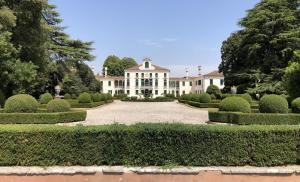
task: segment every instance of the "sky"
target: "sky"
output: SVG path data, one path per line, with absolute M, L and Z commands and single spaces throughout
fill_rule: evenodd
M 94 50 L 92 54 L 96 56 L 95 60 L 89 63 L 90 67 L 94 67 L 95 73 L 101 72 L 102 66 L 107 56 L 111 55 L 115 55 L 119 57 L 133 57 L 139 65 L 145 57 L 150 58 L 154 64 L 169 68 L 172 76 L 184 76 L 187 67 L 190 75 L 198 75 L 197 66 L 202 65 L 202 73 L 206 73 L 218 69 L 218 66 L 221 61 L 221 55 L 220 51 L 222 42 L 228 38 L 230 34 L 241 29 L 237 22 L 246 15 L 246 11 L 254 7 L 260 0 L 50 0 L 49 2 L 56 5 L 63 21 L 62 25 L 67 27 L 66 32 L 70 34 L 71 38 L 94 42 L 93 46 Z

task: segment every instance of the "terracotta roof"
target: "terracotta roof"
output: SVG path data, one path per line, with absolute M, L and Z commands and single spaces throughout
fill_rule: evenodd
M 218 70 L 214 70 L 216 71 L 213 71 L 209 73 L 204 75 L 205 76 L 209 76 L 214 77 L 212 76 L 219 77 L 223 77 L 224 76 L 222 72 L 219 72 Z
M 155 70 L 156 71 L 165 71 L 169 72 L 170 70 L 153 64 L 152 65 L 154 68 L 154 70 L 142 70 L 141 71 L 146 71 L 144 72 L 150 71 L 154 71 Z M 127 69 L 124 71 L 140 71 L 139 66 L 140 67 L 144 65 L 141 64 L 139 65 L 137 65 Z
M 98 80 L 124 80 L 125 79 L 124 76 L 109 76 L 105 77 L 102 75 L 97 75 L 94 77 Z

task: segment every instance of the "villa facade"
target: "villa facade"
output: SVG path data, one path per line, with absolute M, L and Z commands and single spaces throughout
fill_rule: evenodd
M 126 94 L 131 97 L 131 96 L 144 97 L 155 97 L 162 96 L 166 94 L 173 94 L 179 96 L 183 94 L 194 93 L 200 93 L 205 92 L 209 85 L 217 85 L 221 90 L 224 86 L 224 78 L 223 74 L 218 72 L 219 71 L 214 71 L 204 75 L 200 75 L 192 77 L 188 76 L 188 71 L 186 77 L 170 77 L 170 70 L 153 64 L 151 60 L 146 58 L 144 59 L 142 64 L 133 67 L 125 70 L 125 75 L 121 77 L 107 76 L 107 68 L 105 68 L 105 72 L 103 76 L 97 75 L 96 77 L 100 82 L 102 87 L 101 92 L 104 93 L 109 93 L 113 95 L 122 94 Z

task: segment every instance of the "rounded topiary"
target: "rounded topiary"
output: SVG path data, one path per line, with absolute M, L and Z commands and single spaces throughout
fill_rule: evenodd
M 71 99 L 72 98 L 70 94 L 66 93 L 64 96 L 64 99 Z
M 53 98 L 51 94 L 49 93 L 45 93 L 41 95 L 40 96 L 40 103 L 42 104 L 46 104 L 52 100 L 53 100 Z
M 211 98 L 210 94 L 206 93 L 203 93 L 199 95 L 199 102 L 202 103 L 210 103 L 211 102 Z
M 252 97 L 247 93 L 243 94 L 239 96 L 243 98 L 246 100 L 250 103 L 252 102 Z
M 5 107 L 4 105 L 5 112 L 11 113 L 15 113 L 19 112 L 24 113 L 31 113 L 36 112 L 37 109 L 39 104 L 35 98 L 29 95 L 25 94 L 18 94 L 20 95 L 16 95 L 9 97 L 5 103 Z
M 69 111 L 71 107 L 68 101 L 61 99 L 53 99 L 55 100 L 51 100 L 47 105 L 47 111 L 50 112 L 65 112 Z
M 259 102 L 259 111 L 262 113 L 288 113 L 288 103 L 286 99 L 281 96 L 271 94 L 273 95 L 267 95 L 263 96 Z
M 214 85 L 211 85 L 207 87 L 206 92 L 207 93 L 211 95 L 212 94 L 213 94 L 218 98 L 220 98 L 221 94 L 221 91 L 218 86 Z
M 91 95 L 89 93 L 85 92 L 83 93 L 81 93 L 78 98 L 78 102 L 81 103 L 91 103 L 92 101 Z
M 296 98 L 295 100 L 293 100 L 291 104 L 293 114 L 294 113 L 300 113 L 300 97 Z
M 190 96 L 190 101 L 199 102 L 200 100 L 200 95 L 198 94 L 189 94 Z
M 232 96 L 234 97 L 228 97 L 222 100 L 219 107 L 219 110 L 222 111 L 238 112 L 249 113 L 251 112 L 251 108 L 249 103 L 244 99 L 240 97 Z
M 71 97 L 71 99 L 77 99 L 77 95 L 76 94 L 72 94 Z
M 95 93 L 91 95 L 93 103 L 94 102 L 98 102 L 102 101 L 102 97 L 100 93 Z

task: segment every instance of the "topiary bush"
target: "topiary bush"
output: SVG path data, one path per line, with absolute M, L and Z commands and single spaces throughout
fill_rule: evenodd
M 71 95 L 67 93 L 64 95 L 64 99 L 72 99 Z
M 199 102 L 202 103 L 211 103 L 211 98 L 210 94 L 206 93 L 203 93 L 199 95 Z
M 259 111 L 262 113 L 288 113 L 288 103 L 286 99 L 281 96 L 272 94 L 271 95 L 267 95 L 263 96 L 259 102 Z
M 77 99 L 77 95 L 76 94 L 72 94 L 71 97 L 71 99 Z
M 91 95 L 93 103 L 94 102 L 98 102 L 102 101 L 102 97 L 100 93 L 95 93 Z
M 45 93 L 41 95 L 40 95 L 39 99 L 40 97 L 40 103 L 42 104 L 46 104 L 52 100 L 53 100 L 53 98 L 51 94 L 49 93 Z
M 68 101 L 61 99 L 53 99 L 55 100 L 51 100 L 47 105 L 47 111 L 50 112 L 65 112 L 70 111 L 71 106 L 70 105 Z
M 190 101 L 199 102 L 200 100 L 200 94 L 189 94 L 190 96 Z
M 244 99 L 240 97 L 232 96 L 234 97 L 229 97 L 222 100 L 220 104 L 219 110 L 222 111 L 240 112 L 246 113 L 250 113 L 251 111 L 251 107 L 249 103 Z
M 221 96 L 221 91 L 218 86 L 214 85 L 211 85 L 207 87 L 206 93 L 210 94 L 211 95 L 212 94 L 216 96 L 218 98 L 222 97 Z
M 293 114 L 294 113 L 300 113 L 300 97 L 296 98 L 295 100 L 293 100 L 291 104 Z
M 243 98 L 246 100 L 250 103 L 252 102 L 252 97 L 247 93 L 243 94 L 239 96 Z
M 89 93 L 85 92 L 83 93 L 81 93 L 78 98 L 79 103 L 91 103 L 92 101 L 91 95 Z
M 39 104 L 35 98 L 29 95 L 25 94 L 18 94 L 20 95 L 16 95 L 9 97 L 5 103 L 5 104 L 4 108 L 5 112 L 12 113 L 19 113 L 17 112 L 24 113 L 29 113 L 36 112 Z

